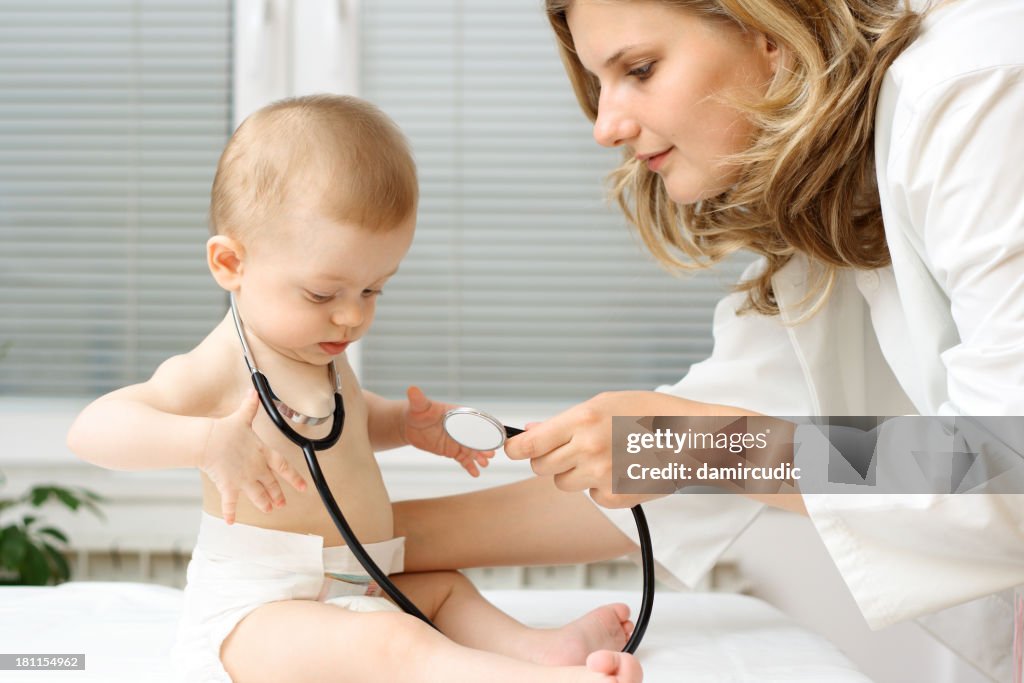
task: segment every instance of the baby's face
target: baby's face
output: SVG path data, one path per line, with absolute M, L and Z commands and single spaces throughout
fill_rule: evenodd
M 290 358 L 315 365 L 324 365 L 365 334 L 373 321 L 377 298 L 388 279 L 396 272 L 412 241 L 415 219 L 389 230 L 372 232 L 357 225 L 342 224 L 308 211 L 283 215 L 279 223 L 248 244 L 241 268 L 240 288 L 235 295 L 248 332 L 278 352 Z

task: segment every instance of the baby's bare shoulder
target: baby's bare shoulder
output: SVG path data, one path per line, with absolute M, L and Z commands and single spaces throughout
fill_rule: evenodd
M 232 412 L 239 402 L 237 386 L 239 375 L 237 364 L 242 362 L 239 354 L 230 354 L 220 329 L 215 329 L 211 334 L 192 350 L 169 358 L 160 364 L 150 379 L 141 385 L 151 402 L 163 410 L 177 414 L 203 416 L 216 416 Z

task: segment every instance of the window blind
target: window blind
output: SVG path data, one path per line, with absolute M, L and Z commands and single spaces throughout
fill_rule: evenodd
M 209 190 L 216 161 L 230 130 L 230 2 L 201 0 L 98 0 L 87 3 L 51 0 L 0 0 L 0 345 L 8 344 L 6 356 L 0 360 L 0 394 L 40 396 L 92 396 L 147 377 L 161 360 L 195 346 L 224 313 L 224 298 L 210 279 L 204 261 Z
M 576 103 L 539 0 L 470 0 L 454 1 L 376 0 L 362 4 L 361 94 L 388 111 L 409 136 L 419 165 L 422 190 L 418 230 L 411 252 L 379 302 L 377 320 L 362 349 L 363 384 L 387 396 L 398 396 L 413 382 L 437 397 L 485 406 L 497 402 L 575 402 L 605 389 L 648 388 L 677 379 L 710 352 L 712 307 L 738 275 L 744 263 L 736 262 L 685 280 L 670 276 L 657 266 L 605 195 L 604 178 L 618 162 L 620 151 L 600 149 Z

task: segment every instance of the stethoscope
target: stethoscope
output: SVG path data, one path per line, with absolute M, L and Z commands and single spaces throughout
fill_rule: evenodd
M 329 432 L 324 438 L 314 439 L 300 435 L 287 421 L 314 426 L 325 423 L 329 417 L 308 417 L 290 408 L 277 397 L 265 376 L 258 369 L 247 342 L 233 293 L 230 297 L 231 315 L 240 340 L 245 361 L 264 410 L 281 433 L 301 449 L 318 494 L 346 544 L 374 582 L 405 612 L 439 630 L 390 580 L 380 569 L 359 542 L 336 502 L 319 465 L 316 451 L 328 449 L 336 444 L 343 431 L 345 416 L 340 377 L 333 361 L 328 365 L 334 390 L 333 422 Z M 457 408 L 445 414 L 443 424 L 448 436 L 465 447 L 480 451 L 495 450 L 503 445 L 507 439 L 524 431 L 506 426 L 489 414 L 470 408 Z M 654 593 L 653 551 L 648 526 L 642 508 L 638 505 L 631 508 L 637 527 L 642 559 L 643 591 L 641 607 L 636 619 L 634 630 L 623 651 L 633 654 L 643 638 L 652 612 Z

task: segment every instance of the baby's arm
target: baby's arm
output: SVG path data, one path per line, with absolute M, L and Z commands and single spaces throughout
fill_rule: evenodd
M 364 394 L 368 412 L 368 431 L 371 444 L 375 451 L 406 445 L 411 445 L 419 449 L 455 459 L 474 477 L 480 475 L 477 465 L 485 467 L 495 451 L 477 451 L 462 447 L 448 436 L 443 427 L 443 417 L 448 410 L 457 406 L 430 400 L 418 387 L 409 387 L 406 401 L 391 401 L 364 390 Z
M 363 393 L 368 415 L 368 434 L 371 446 L 375 452 L 404 446 L 409 444 L 404 428 L 404 416 L 408 409 L 408 401 L 390 400 L 364 389 Z
M 85 408 L 72 425 L 67 437 L 69 449 L 84 460 L 109 469 L 133 470 L 199 467 L 215 421 L 207 415 L 211 407 L 202 388 L 187 377 L 189 363 L 184 356 L 177 356 L 163 363 L 148 381 L 119 389 L 100 397 Z
M 126 387 L 104 395 L 85 408 L 72 425 L 67 438 L 69 448 L 83 459 L 106 468 L 128 470 L 197 467 L 205 473 L 219 490 L 225 522 L 233 523 L 239 490 L 244 492 L 257 508 L 268 511 L 275 505 L 282 506 L 285 500 L 276 475 L 281 476 L 299 491 L 306 489 L 305 481 L 280 454 L 266 446 L 250 427 L 260 406 L 254 390 L 249 392 L 235 411 L 222 417 L 209 417 L 216 412 L 218 396 L 209 383 L 210 376 L 194 371 L 185 355 L 166 360 L 147 382 Z

